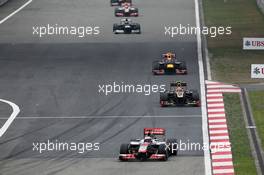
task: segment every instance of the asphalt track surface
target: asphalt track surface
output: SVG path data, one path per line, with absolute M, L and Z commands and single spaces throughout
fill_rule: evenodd
M 164 36 L 164 25 L 190 24 L 195 26 L 194 2 L 190 0 L 186 1 L 157 0 L 135 1 L 135 5 L 140 8 L 141 16 L 134 19 L 141 24 L 143 32 L 141 35 L 115 35 L 111 33 L 113 23 L 119 20 L 113 16 L 113 9 L 109 5 L 109 1 L 61 1 L 35 0 L 23 10 L 0 26 L 0 97 L 11 101 L 20 106 L 21 112 L 2 138 L 0 138 L 0 174 L 96 174 L 100 175 L 113 174 L 172 174 L 204 174 L 204 165 L 203 150 L 180 151 L 178 157 L 171 158 L 168 162 L 119 162 L 117 158 L 120 144 L 127 142 L 132 138 L 142 137 L 143 127 L 166 127 L 168 137 L 174 137 L 185 142 L 202 143 L 202 120 L 200 108 L 159 108 L 159 93 L 148 95 L 129 93 L 105 95 L 98 93 L 98 85 L 107 84 L 114 82 L 125 82 L 129 84 L 164 84 L 168 86 L 171 81 L 184 80 L 189 84 L 190 88 L 199 90 L 199 74 L 196 49 L 196 37 L 188 35 L 171 38 Z M 88 25 L 92 24 L 101 26 L 102 32 L 99 36 L 83 38 L 70 38 L 62 36 L 39 38 L 32 36 L 32 26 L 47 24 L 59 23 L 66 25 Z M 167 51 L 176 51 L 178 57 L 186 60 L 189 71 L 187 76 L 151 76 L 151 62 Z M 40 154 L 32 150 L 32 142 L 45 142 L 49 139 L 70 142 L 100 142 L 100 151 L 93 151 L 82 154 L 74 152 L 47 152 Z M 3 17 L 26 1 L 12 1 L 1 8 L 0 16 Z M 11 111 L 6 105 L 0 103 L 0 124 L 3 125 Z

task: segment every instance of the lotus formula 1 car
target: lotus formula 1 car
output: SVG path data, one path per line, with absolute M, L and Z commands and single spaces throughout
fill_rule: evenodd
M 130 4 L 125 3 L 121 5 L 123 6 L 121 7 L 119 7 L 115 8 L 115 16 L 118 17 L 137 17 L 138 15 L 138 8 L 132 7 L 131 8 Z
M 186 65 L 184 61 L 180 61 L 176 59 L 176 55 L 173 53 L 169 52 L 162 55 L 162 60 L 160 61 L 154 61 L 152 67 L 152 73 L 155 75 L 174 74 L 187 74 L 187 70 Z
M 142 139 L 135 139 L 131 140 L 129 144 L 122 144 L 120 148 L 119 161 L 138 160 L 142 161 L 149 160 L 160 160 L 165 161 L 167 160 L 169 156 L 177 155 L 178 146 L 177 144 L 177 140 L 175 139 L 166 139 L 165 136 L 165 129 L 161 128 L 144 128 L 144 138 Z
M 113 6 L 120 6 L 124 3 L 127 3 L 132 4 L 132 0 L 110 0 L 110 5 Z
M 120 23 L 118 24 L 114 24 L 113 27 L 113 32 L 116 34 L 124 33 L 125 34 L 140 34 L 141 32 L 140 24 L 136 23 L 133 23 L 131 19 L 124 18 L 126 19 L 121 19 Z
M 187 90 L 187 83 L 183 82 L 177 82 L 175 83 L 171 83 L 170 86 L 170 90 L 160 93 L 160 103 L 161 107 L 174 106 L 189 106 L 198 107 L 200 106 L 200 102 L 199 93 L 195 90 Z

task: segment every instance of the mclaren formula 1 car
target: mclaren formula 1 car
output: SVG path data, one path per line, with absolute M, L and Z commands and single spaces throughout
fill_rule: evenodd
M 129 4 L 125 3 L 121 6 L 123 7 L 119 7 L 115 8 L 115 16 L 118 17 L 137 17 L 138 15 L 138 8 L 133 7 L 132 8 Z
M 142 161 L 149 160 L 160 160 L 165 161 L 167 160 L 169 156 L 177 155 L 178 149 L 177 140 L 175 139 L 166 139 L 165 136 L 165 129 L 161 128 L 144 128 L 144 138 L 142 139 L 133 139 L 127 144 L 122 144 L 120 148 L 119 160 L 123 161 L 134 160 L 138 160 Z
M 120 23 L 118 24 L 114 24 L 113 27 L 113 32 L 116 34 L 124 33 L 125 34 L 140 34 L 141 32 L 140 24 L 136 23 L 133 23 L 131 19 L 124 18 L 126 19 L 121 19 Z
M 199 93 L 195 90 L 187 90 L 187 83 L 183 82 L 178 82 L 174 83 L 171 83 L 170 85 L 170 89 L 164 92 L 160 93 L 160 103 L 161 107 L 174 106 L 189 106 L 198 107 L 200 106 L 200 102 Z
M 124 3 L 127 3 L 132 4 L 132 0 L 110 0 L 110 5 L 113 6 L 120 6 Z
M 152 67 L 152 73 L 155 75 L 174 74 L 187 74 L 187 70 L 186 65 L 184 61 L 181 61 L 176 59 L 176 55 L 173 53 L 169 52 L 162 55 L 162 60 L 160 61 L 154 61 Z

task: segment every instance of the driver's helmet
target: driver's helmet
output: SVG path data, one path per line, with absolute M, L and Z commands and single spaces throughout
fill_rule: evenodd
M 178 87 L 182 87 L 182 85 L 180 81 L 179 81 L 177 82 L 176 83 L 177 88 Z
M 148 136 L 147 135 L 144 139 L 144 142 L 149 143 L 153 142 L 152 141 L 152 138 Z
M 127 24 L 129 23 L 129 19 L 127 18 L 126 17 L 124 21 L 126 25 Z
M 164 56 L 165 59 L 170 61 L 171 59 L 172 61 L 173 56 L 174 58 L 173 53 L 169 52 L 167 52 Z
M 130 4 L 126 2 L 127 3 L 122 3 L 122 7 L 127 8 L 131 7 L 130 6 Z
M 183 92 L 183 89 L 181 87 L 177 87 L 176 90 L 176 92 Z

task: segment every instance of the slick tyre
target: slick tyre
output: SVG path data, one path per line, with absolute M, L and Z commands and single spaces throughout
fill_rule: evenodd
M 199 94 L 196 90 L 192 90 L 192 96 L 193 100 L 198 101 L 199 101 L 200 97 L 199 99 Z
M 120 154 L 128 154 L 129 153 L 128 148 L 129 145 L 127 144 L 121 144 L 120 149 Z M 122 161 L 128 161 L 125 159 L 121 156 L 119 156 L 119 160 Z
M 159 144 L 158 150 L 158 154 L 162 154 L 166 156 L 164 158 L 163 161 L 167 161 L 168 159 L 168 151 L 166 149 L 166 145 L 164 144 L 160 145 Z
M 129 153 L 128 148 L 129 145 L 127 144 L 121 144 L 120 149 L 120 154 L 128 154 Z
M 180 65 L 180 69 L 187 69 L 186 62 L 185 61 L 181 61 Z
M 161 107 L 166 107 L 167 105 L 163 103 L 166 102 L 167 102 L 169 98 L 167 93 L 160 93 L 160 103 Z
M 140 31 L 136 34 L 141 34 L 141 29 L 140 25 L 137 25 L 137 29 Z
M 118 26 L 119 25 L 115 24 L 113 26 L 113 31 L 116 35 L 117 34 L 116 30 L 118 29 Z

